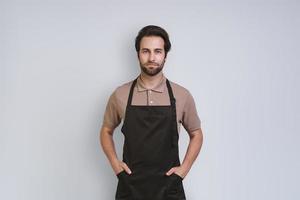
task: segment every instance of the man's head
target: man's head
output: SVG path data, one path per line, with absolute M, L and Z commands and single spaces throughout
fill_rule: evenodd
M 138 34 L 135 41 L 135 46 L 140 64 L 142 71 L 146 74 L 150 76 L 154 76 L 160 72 L 163 68 L 168 52 L 170 51 L 171 45 L 168 34 L 165 30 L 160 27 L 152 25 L 150 25 L 141 29 Z
M 135 42 L 135 46 L 137 53 L 139 52 L 140 48 L 140 44 L 143 37 L 151 36 L 155 36 L 160 37 L 164 40 L 164 46 L 165 56 L 167 56 L 167 53 L 170 51 L 171 47 L 171 42 L 170 42 L 168 33 L 162 28 L 158 26 L 153 25 L 149 25 L 147 26 L 146 26 L 141 29 L 136 37 Z

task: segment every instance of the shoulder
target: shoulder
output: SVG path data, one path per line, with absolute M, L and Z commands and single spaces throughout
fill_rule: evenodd
M 128 98 L 129 92 L 130 89 L 133 82 L 133 80 L 128 82 L 127 82 L 121 85 L 117 86 L 112 95 L 115 99 L 119 101 L 121 100 L 121 101 Z
M 190 91 L 186 88 L 182 86 L 177 83 L 173 82 L 169 80 L 171 86 L 175 97 L 179 97 L 180 99 L 184 98 L 183 99 L 189 98 L 191 95 Z

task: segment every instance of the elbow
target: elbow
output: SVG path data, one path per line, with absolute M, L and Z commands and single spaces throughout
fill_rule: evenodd
M 198 129 L 193 131 L 189 134 L 191 140 L 196 140 L 200 142 L 202 145 L 203 139 L 203 134 L 201 128 Z

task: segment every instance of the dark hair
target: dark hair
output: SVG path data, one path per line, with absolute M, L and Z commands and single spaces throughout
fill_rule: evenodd
M 144 27 L 143 27 L 138 33 L 135 40 L 135 47 L 137 52 L 139 52 L 140 48 L 140 43 L 143 37 L 148 36 L 157 36 L 161 37 L 164 41 L 164 48 L 166 55 L 170 51 L 171 47 L 171 45 L 168 34 L 164 29 L 158 26 L 153 25 L 149 25 Z

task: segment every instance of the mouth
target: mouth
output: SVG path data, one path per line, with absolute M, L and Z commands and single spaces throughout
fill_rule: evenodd
M 158 64 L 154 63 L 147 63 L 148 66 L 158 66 Z

